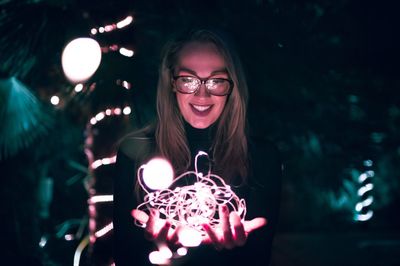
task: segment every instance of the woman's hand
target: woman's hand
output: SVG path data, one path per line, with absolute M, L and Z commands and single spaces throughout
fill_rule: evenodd
M 134 219 L 138 221 L 144 225 L 145 233 L 145 238 L 156 243 L 157 249 L 149 254 L 149 259 L 151 263 L 164 266 L 174 266 L 173 254 L 171 250 L 176 250 L 180 246 L 178 242 L 178 234 L 180 230 L 180 227 L 178 227 L 174 230 L 172 230 L 170 222 L 166 220 L 159 217 L 159 211 L 156 209 L 150 209 L 150 215 L 140 210 L 134 209 L 131 213 Z
M 233 212 L 229 213 L 228 207 L 224 205 L 219 208 L 220 218 L 220 225 L 215 229 L 211 228 L 208 224 L 204 224 L 203 227 L 208 235 L 203 239 L 203 243 L 209 244 L 213 244 L 218 251 L 224 248 L 231 249 L 238 246 L 242 246 L 246 243 L 248 234 L 253 231 L 266 225 L 268 220 L 262 217 L 255 218 L 249 221 L 244 221 L 242 222 L 240 217 L 237 212 Z
M 243 246 L 246 242 L 249 233 L 266 225 L 268 220 L 260 216 L 251 220 L 242 222 L 240 216 L 235 212 L 230 213 L 227 207 L 224 205 L 219 208 L 220 222 L 218 227 L 214 229 L 207 224 L 204 224 L 203 227 L 207 234 L 203 239 L 202 244 L 213 244 L 218 251 L 224 248 L 229 249 L 239 246 Z M 132 212 L 132 216 L 141 223 L 145 225 L 145 237 L 149 240 L 154 241 L 159 246 L 167 246 L 173 249 L 181 245 L 179 242 L 179 233 L 182 228 L 179 227 L 172 231 L 170 222 L 163 219 L 159 218 L 159 211 L 155 209 L 151 209 L 149 215 L 142 211 L 135 209 Z
M 171 223 L 168 221 L 159 217 L 159 211 L 156 209 L 150 209 L 150 216 L 144 212 L 140 210 L 134 209 L 131 213 L 134 219 L 145 225 L 144 230 L 145 228 L 145 238 L 151 241 L 154 241 L 158 246 L 163 245 L 167 245 L 168 247 L 172 247 L 178 244 L 178 239 L 179 227 L 174 230 L 171 229 Z

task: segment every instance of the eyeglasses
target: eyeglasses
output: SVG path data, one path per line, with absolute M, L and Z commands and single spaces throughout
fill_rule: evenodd
M 175 76 L 174 78 L 175 86 L 176 90 L 181 93 L 188 94 L 192 94 L 197 92 L 204 83 L 208 93 L 212 95 L 219 96 L 224 96 L 230 94 L 232 90 L 233 86 L 233 81 L 229 79 L 221 78 L 212 78 L 202 79 L 197 77 L 191 76 Z

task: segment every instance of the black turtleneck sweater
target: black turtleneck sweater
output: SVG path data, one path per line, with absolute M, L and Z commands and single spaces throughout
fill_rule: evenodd
M 269 264 L 273 238 L 276 228 L 279 211 L 281 186 L 281 164 L 278 151 L 273 144 L 261 138 L 249 138 L 250 169 L 247 184 L 237 188 L 231 187 L 240 198 L 245 198 L 247 207 L 246 221 L 258 217 L 265 217 L 268 221 L 267 226 L 252 232 L 248 237 L 246 244 L 242 247 L 237 247 L 231 250 L 216 251 L 212 246 L 204 245 L 194 248 L 189 248 L 187 255 L 176 261 L 176 265 L 204 266 L 241 265 L 264 266 Z M 114 258 L 116 266 L 136 266 L 151 265 L 148 259 L 148 255 L 154 248 L 154 244 L 144 238 L 143 228 L 137 227 L 131 215 L 131 210 L 137 207 L 138 203 L 135 192 L 136 174 L 136 169 L 141 165 L 156 155 L 154 132 L 124 138 L 119 148 L 116 165 L 117 173 L 114 179 L 114 212 L 113 216 L 114 230 Z M 195 155 L 201 150 L 209 153 L 212 142 L 213 128 L 203 129 L 196 129 L 186 123 L 185 128 L 192 157 L 192 168 Z

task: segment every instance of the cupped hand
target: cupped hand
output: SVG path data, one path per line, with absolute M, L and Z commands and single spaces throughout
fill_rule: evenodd
M 156 209 L 150 209 L 150 213 L 149 215 L 143 211 L 137 209 L 133 209 L 131 213 L 134 219 L 145 225 L 144 230 L 146 239 L 153 241 L 159 246 L 165 244 L 170 247 L 178 245 L 178 234 L 180 230 L 180 227 L 177 227 L 174 231 L 171 227 L 171 223 L 164 219 L 160 218 L 159 211 Z
M 226 249 L 232 249 L 238 246 L 242 246 L 246 243 L 247 239 L 249 233 L 266 225 L 268 220 L 262 217 L 258 217 L 248 221 L 241 221 L 241 219 L 237 212 L 234 211 L 229 213 L 229 210 L 227 206 L 224 205 L 219 207 L 220 223 L 216 228 L 211 228 L 208 224 L 204 224 L 203 227 L 207 234 L 203 239 L 203 243 L 208 244 L 214 245 L 217 250 Z

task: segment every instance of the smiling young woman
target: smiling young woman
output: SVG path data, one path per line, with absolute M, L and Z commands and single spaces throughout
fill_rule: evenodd
M 220 175 L 238 196 L 247 200 L 247 218 L 241 220 L 237 213 L 221 206 L 219 210 L 220 223 L 216 227 L 204 224 L 207 235 L 200 246 L 190 249 L 186 256 L 169 260 L 169 265 L 242 265 L 251 261 L 251 265 L 268 265 L 278 216 L 281 185 L 281 164 L 278 151 L 273 144 L 262 138 L 256 138 L 247 134 L 246 109 L 248 95 L 246 82 L 239 59 L 224 39 L 213 31 L 205 30 L 197 30 L 185 33 L 167 44 L 163 52 L 157 91 L 157 121 L 152 125 L 129 135 L 122 140 L 117 157 L 117 172 L 114 181 L 114 256 L 116 265 L 150 265 L 148 256 L 155 246 L 160 247 L 160 243 L 172 249 L 180 244 L 177 231 L 172 230 L 170 222 L 160 219 L 157 212 L 146 214 L 135 209 L 143 200 L 143 196 L 140 192 L 136 175 L 137 168 L 155 156 L 167 158 L 171 163 L 176 176 L 194 168 L 194 157 L 200 151 L 206 151 L 210 158 L 210 165 L 201 166 L 206 168 L 211 167 L 211 172 Z M 140 228 L 134 225 L 135 219 L 146 222 L 145 228 Z

